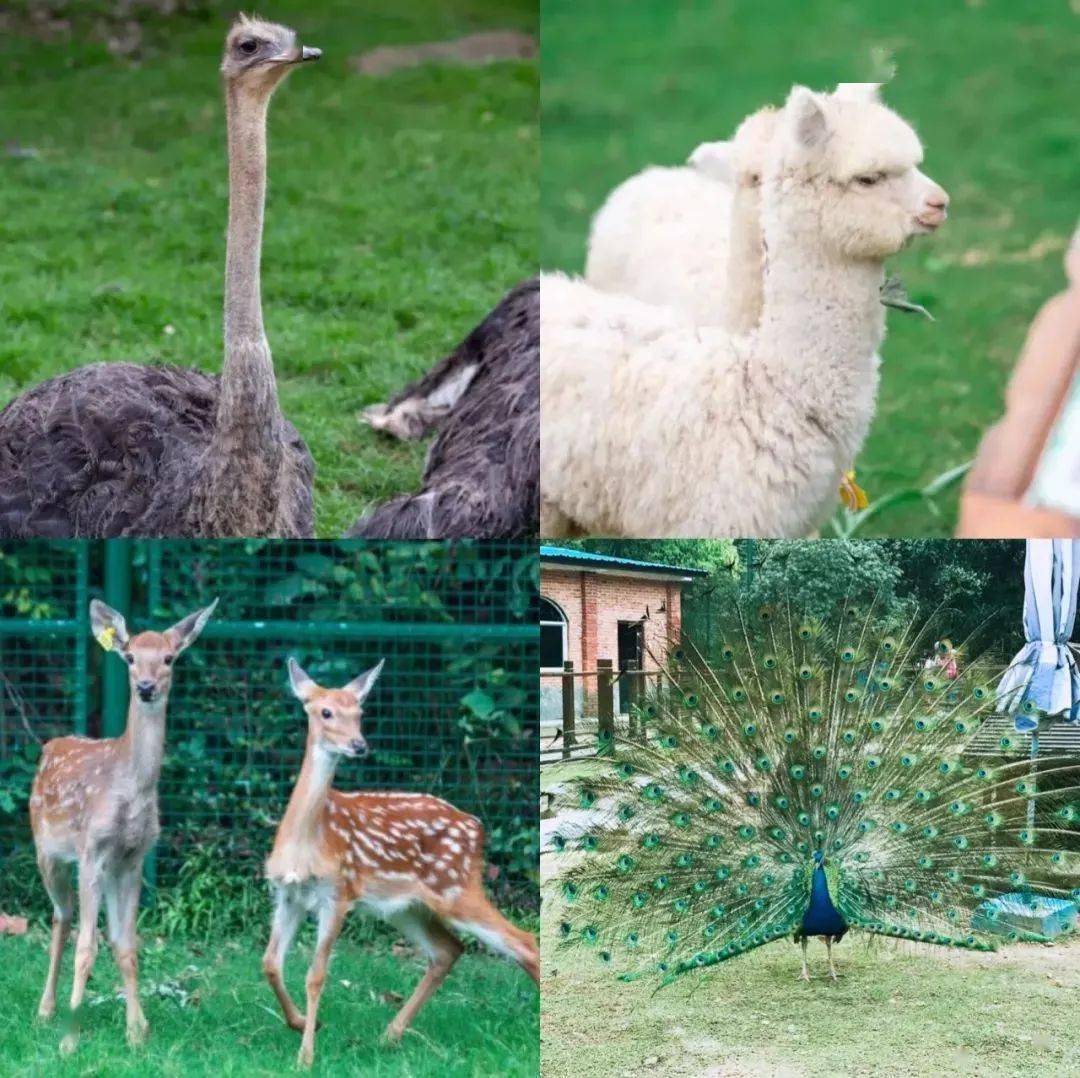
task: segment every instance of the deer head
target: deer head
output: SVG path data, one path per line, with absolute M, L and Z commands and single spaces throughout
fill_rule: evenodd
M 303 703 L 309 722 L 309 736 L 315 747 L 335 756 L 342 755 L 352 758 L 364 758 L 368 753 L 368 745 L 362 734 L 362 705 L 382 670 L 385 660 L 381 660 L 378 664 L 339 689 L 322 688 L 310 678 L 291 656 L 288 661 L 290 684 L 294 695 Z
M 217 598 L 208 606 L 185 617 L 164 632 L 146 631 L 130 637 L 123 615 L 95 598 L 89 606 L 93 634 L 104 649 L 116 653 L 128 666 L 129 682 L 133 697 L 146 704 L 166 700 L 171 685 L 173 664 L 176 658 L 198 638 L 217 605 Z

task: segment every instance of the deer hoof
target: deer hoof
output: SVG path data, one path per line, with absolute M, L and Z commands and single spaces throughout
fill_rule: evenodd
M 61 1054 L 68 1055 L 75 1051 L 79 1042 L 79 1037 L 78 1033 L 70 1032 L 63 1037 L 60 1044 L 60 1050 Z
M 385 1030 L 381 1038 L 382 1047 L 391 1049 L 399 1047 L 404 1031 L 392 1023 Z
M 297 1061 L 297 1068 L 303 1070 L 307 1070 L 311 1068 L 313 1064 L 313 1049 L 308 1047 L 302 1046 L 298 1054 Z
M 127 1042 L 130 1047 L 137 1047 L 143 1044 L 147 1039 L 149 1032 L 149 1025 L 144 1017 L 128 1025 L 126 1033 Z
M 42 1022 L 46 1022 L 52 1019 L 55 1014 L 55 1003 L 48 1005 L 42 1002 L 37 1012 L 37 1019 Z

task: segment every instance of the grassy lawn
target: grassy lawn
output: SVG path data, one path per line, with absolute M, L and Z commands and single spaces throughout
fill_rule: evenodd
M 828 981 L 824 945 L 814 940 L 810 948 L 811 983 L 797 980 L 801 962 L 798 946 L 778 942 L 727 964 L 713 974 L 688 978 L 654 995 L 652 983 L 622 984 L 569 952 L 556 950 L 554 940 L 545 933 L 541 1039 L 544 1073 L 548 1078 L 620 1075 L 708 1076 L 730 1078 L 909 1078 L 919 1075 L 1017 1078 L 1080 1073 L 1080 1045 L 1075 1036 L 1075 1000 L 1080 981 L 1080 940 L 1054 947 L 1018 946 L 990 955 L 953 954 L 921 945 L 847 937 L 836 949 L 839 982 Z
M 926 171 L 951 193 L 950 222 L 939 235 L 919 242 L 889 266 L 937 319 L 936 323 L 890 311 L 878 415 L 858 464 L 860 481 L 872 499 L 924 484 L 972 457 L 984 428 L 1000 415 L 1003 391 L 1029 322 L 1042 301 L 1063 286 L 1062 253 L 1077 220 L 1075 148 L 1080 137 L 1080 120 L 1072 103 L 1080 97 L 1080 11 L 1063 0 L 937 2 L 933 0 L 806 0 L 795 9 L 788 0 L 644 0 L 630 5 L 618 0 L 542 0 L 543 38 L 542 266 L 581 270 L 589 219 L 612 187 L 648 163 L 679 163 L 702 140 L 726 138 L 741 118 L 766 102 L 780 103 L 795 81 L 823 89 L 843 81 L 875 78 L 876 57 L 889 53 L 899 69 L 885 99 L 918 128 L 926 147 Z M 861 534 L 949 535 L 955 525 L 957 489 L 936 499 L 937 516 L 922 502 L 889 509 Z
M 0 1021 L 0 1073 L 61 1075 L 270 1076 L 292 1071 L 301 1038 L 283 1024 L 275 998 L 261 976 L 262 937 L 199 945 L 150 937 L 142 948 L 141 995 L 152 1033 L 146 1047 L 131 1052 L 125 1044 L 123 1004 L 117 997 L 120 982 L 108 947 L 102 947 L 90 984 L 82 1040 L 74 1055 L 63 1058 L 58 1052 L 73 961 L 69 944 L 61 979 L 58 1017 L 46 1026 L 33 1021 L 47 964 L 47 938 L 43 929 L 35 929 L 23 938 L 0 938 L 0 993 L 6 1001 Z M 517 968 L 485 954 L 469 953 L 463 957 L 396 1050 L 379 1046 L 379 1037 L 402 996 L 408 995 L 423 973 L 416 957 L 393 954 L 384 941 L 365 948 L 343 939 L 336 948 L 319 1013 L 323 1026 L 316 1040 L 315 1074 L 382 1076 L 533 1076 L 538 1068 L 537 993 L 534 984 Z M 287 981 L 295 999 L 304 1000 L 304 974 L 311 955 L 310 939 L 296 948 L 287 968 Z
M 425 370 L 469 330 L 510 286 L 536 269 L 537 65 L 520 61 L 475 68 L 426 66 L 375 79 L 353 73 L 349 58 L 379 45 L 441 40 L 488 28 L 535 31 L 535 4 L 527 0 L 413 0 L 401 5 L 369 0 L 282 0 L 259 8 L 261 14 L 296 27 L 302 41 L 323 47 L 323 61 L 294 74 L 276 96 L 270 112 L 270 174 L 263 262 L 263 300 L 284 410 L 306 438 L 317 463 L 317 534 L 337 536 L 372 502 L 418 485 L 425 446 L 401 446 L 358 427 L 354 415 Z M 0 34 L 0 404 L 48 376 L 101 359 L 171 362 L 220 369 L 222 283 L 227 192 L 223 109 L 217 72 L 227 21 L 223 14 L 206 22 L 179 18 L 151 29 L 151 53 L 138 65 L 112 59 L 103 44 L 79 39 L 65 44 Z

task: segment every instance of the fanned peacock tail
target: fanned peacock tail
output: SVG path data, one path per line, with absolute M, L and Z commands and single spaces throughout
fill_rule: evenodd
M 675 648 L 657 686 L 646 695 L 634 732 L 601 736 L 597 757 L 586 776 L 567 784 L 557 803 L 561 818 L 552 842 L 562 862 L 549 907 L 565 943 L 588 948 L 623 977 L 658 971 L 665 983 L 692 969 L 711 966 L 803 929 L 815 864 L 822 863 L 831 901 L 850 929 L 943 945 L 991 951 L 999 941 L 1044 938 L 1021 927 L 1008 927 L 994 898 L 1017 894 L 1028 907 L 1035 895 L 1080 899 L 1080 760 L 1040 756 L 1034 772 L 1027 741 L 993 712 L 997 669 L 962 653 L 915 619 L 885 632 L 873 606 L 846 603 L 828 620 L 802 620 L 781 609 L 741 612 L 710 664 L 687 645 Z

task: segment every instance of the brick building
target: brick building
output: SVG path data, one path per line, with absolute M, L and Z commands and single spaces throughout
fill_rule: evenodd
M 624 671 L 634 663 L 639 670 L 657 669 L 656 658 L 663 658 L 671 640 L 680 636 L 683 587 L 697 577 L 706 575 L 706 570 L 632 560 L 559 547 L 540 546 L 540 569 L 541 675 L 562 671 L 564 662 L 572 661 L 575 671 L 595 672 L 598 659 L 610 659 L 617 670 Z M 541 722 L 557 723 L 561 715 L 561 686 L 559 678 L 541 676 Z M 624 711 L 624 683 L 620 682 L 616 703 Z M 594 692 L 594 685 L 586 679 L 586 694 Z M 578 681 L 579 701 L 583 688 Z

